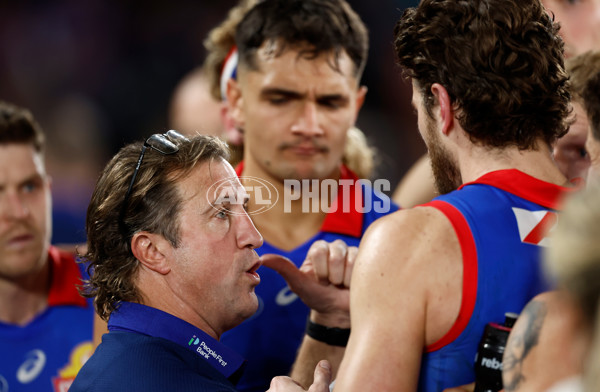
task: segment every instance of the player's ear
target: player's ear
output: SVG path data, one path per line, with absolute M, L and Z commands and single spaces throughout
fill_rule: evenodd
M 364 103 L 366 96 L 367 91 L 368 93 L 368 88 L 365 86 L 360 86 L 357 92 L 356 100 L 355 119 L 354 118 L 355 122 L 360 110 Z
M 239 146 L 243 143 L 243 133 L 241 129 L 236 126 L 236 121 L 232 117 L 229 111 L 230 110 L 228 102 L 223 102 L 221 108 L 221 119 L 223 123 L 223 134 L 230 145 Z
M 226 95 L 227 97 L 228 110 L 229 114 L 234 121 L 236 127 L 243 128 L 244 123 L 245 119 L 244 118 L 242 109 L 243 99 L 241 90 L 240 85 L 238 81 L 232 78 L 230 78 L 227 83 Z
M 437 83 L 433 83 L 431 87 L 431 91 L 437 101 L 439 110 L 439 117 L 441 120 L 442 127 L 442 131 L 446 136 L 450 131 L 454 124 L 454 111 L 452 107 L 452 103 L 450 99 L 449 95 L 445 87 Z

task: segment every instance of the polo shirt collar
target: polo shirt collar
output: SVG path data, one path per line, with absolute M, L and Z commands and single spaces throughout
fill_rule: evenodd
M 245 361 L 240 355 L 210 336 L 200 329 L 187 322 L 161 310 L 140 304 L 128 302 L 121 302 L 117 310 L 111 314 L 108 324 L 109 331 L 121 331 L 134 332 L 154 337 L 164 338 L 194 352 L 207 361 L 220 373 L 227 378 L 238 375 L 236 374 L 241 368 Z

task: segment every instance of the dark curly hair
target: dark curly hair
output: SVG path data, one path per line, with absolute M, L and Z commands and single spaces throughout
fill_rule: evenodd
M 257 70 L 256 57 L 256 51 L 266 42 L 279 43 L 277 55 L 281 54 L 288 48 L 301 49 L 299 54 L 310 59 L 315 58 L 321 54 L 330 52 L 334 53 L 332 68 L 339 70 L 337 62 L 343 50 L 347 53 L 354 65 L 355 76 L 359 79 L 364 69 L 368 53 L 368 31 L 360 18 L 344 0 L 265 0 L 260 2 L 247 13 L 237 27 L 235 39 L 238 48 L 240 64 L 253 70 Z
M 228 152 L 226 144 L 217 138 L 206 136 L 197 136 L 188 140 L 170 140 L 180 147 L 176 153 L 165 156 L 149 147 L 146 151 L 126 206 L 122 206 L 142 148 L 142 142 L 133 143 L 122 148 L 110 161 L 104 169 L 98 180 L 87 211 L 86 226 L 88 242 L 88 249 L 84 257 L 91 279 L 85 283 L 81 293 L 87 297 L 95 297 L 95 308 L 100 317 L 106 320 L 122 301 L 140 302 L 141 298 L 134 281 L 135 274 L 139 267 L 139 262 L 131 252 L 130 243 L 132 237 L 135 233 L 143 230 L 162 235 L 174 246 L 178 246 L 180 239 L 178 218 L 182 201 L 175 185 L 178 181 L 186 177 L 199 164 L 219 158 L 228 159 Z
M 567 132 L 569 124 L 567 118 L 570 112 L 570 97 L 568 77 L 564 67 L 563 42 L 558 33 L 558 27 L 538 0 L 422 0 L 417 8 L 406 9 L 395 28 L 395 48 L 398 61 L 407 76 L 413 79 L 423 95 L 426 111 L 431 116 L 435 101 L 430 88 L 434 82 L 446 87 L 454 108 L 458 110 L 458 121 L 473 142 L 491 147 L 515 146 L 521 149 L 533 149 L 540 138 L 549 145 Z

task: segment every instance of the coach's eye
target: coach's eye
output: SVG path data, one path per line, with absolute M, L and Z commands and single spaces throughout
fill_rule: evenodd
M 220 219 L 227 219 L 229 214 L 229 210 L 225 208 L 221 208 L 215 215 L 216 217 Z

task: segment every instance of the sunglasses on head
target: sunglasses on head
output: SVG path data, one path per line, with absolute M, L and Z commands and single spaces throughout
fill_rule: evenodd
M 157 133 L 152 135 L 146 139 L 142 147 L 142 149 L 132 176 L 128 189 L 124 198 L 123 205 L 120 215 L 119 221 L 122 227 L 124 226 L 123 219 L 124 218 L 127 206 L 132 190 L 134 184 L 141 165 L 147 148 L 149 147 L 164 155 L 171 155 L 177 153 L 179 149 L 178 145 L 173 142 L 176 141 L 189 141 L 188 138 L 174 130 L 170 130 L 164 134 Z

